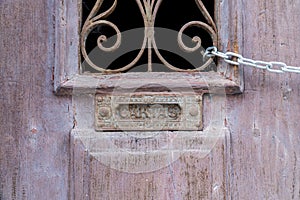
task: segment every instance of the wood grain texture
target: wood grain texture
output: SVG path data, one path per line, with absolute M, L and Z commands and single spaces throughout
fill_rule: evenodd
M 232 135 L 231 147 L 232 151 L 231 166 L 231 199 L 300 199 L 300 129 L 300 95 L 299 91 L 300 77 L 296 74 L 274 74 L 257 69 L 245 68 L 245 91 L 243 95 L 227 97 L 227 118 Z M 273 61 L 272 60 L 285 62 L 290 65 L 299 66 L 300 60 L 299 54 L 300 48 L 299 44 L 300 38 L 300 2 L 295 0 L 276 0 L 264 1 L 239 1 L 238 8 L 243 11 L 240 20 L 241 25 L 238 30 L 243 36 L 243 44 L 240 48 L 244 56 L 259 60 Z
M 198 72 L 190 73 L 184 72 L 180 73 L 176 72 L 168 73 L 161 72 L 143 73 L 130 73 L 107 75 L 93 74 L 95 75 L 79 75 L 73 76 L 73 78 L 61 84 L 60 88 L 57 92 L 58 95 L 71 95 L 80 91 L 83 93 L 95 93 L 95 89 L 99 93 L 109 93 L 118 91 L 126 93 L 135 90 L 138 86 L 140 91 L 150 92 L 161 91 L 165 91 L 166 89 L 182 91 L 186 90 L 186 88 L 193 89 L 197 93 L 215 93 L 238 94 L 242 92 L 238 83 L 225 78 L 217 72 Z
M 25 0 L 0 1 L 0 134 L 0 200 L 17 199 L 149 199 L 293 199 L 300 199 L 300 122 L 300 79 L 298 74 L 273 74 L 257 69 L 245 68 L 245 91 L 242 95 L 226 96 L 227 110 L 226 122 L 231 134 L 224 137 L 212 152 L 204 159 L 199 160 L 189 156 L 181 158 L 168 167 L 152 173 L 136 174 L 123 173 L 110 169 L 91 157 L 80 144 L 71 139 L 72 149 L 69 140 L 69 133 L 73 126 L 73 111 L 71 99 L 63 96 L 55 96 L 52 92 L 52 71 L 57 59 L 53 48 L 60 41 L 53 25 L 57 6 L 53 0 Z M 225 24 L 220 31 L 221 48 L 231 50 L 236 49 L 246 57 L 262 60 L 270 60 L 282 61 L 299 67 L 300 59 L 300 2 L 296 0 L 272 0 L 234 1 L 225 0 L 220 2 L 224 13 L 231 13 L 220 21 Z M 210 112 L 208 108 L 203 107 L 206 113 Z M 74 162 L 69 165 L 70 158 Z
M 161 200 L 184 199 L 190 200 L 199 199 L 227 199 L 229 194 L 229 188 L 227 188 L 229 179 L 227 172 L 229 169 L 230 147 L 226 145 L 230 142 L 230 134 L 226 134 L 220 138 L 212 151 L 204 158 L 195 153 L 184 153 L 179 159 L 169 163 L 169 165 L 158 170 L 141 173 L 129 173 L 119 170 L 112 169 L 108 163 L 105 163 L 92 155 L 77 136 L 72 135 L 71 143 L 72 151 L 72 156 L 71 161 L 74 165 L 71 169 L 71 178 L 72 176 L 71 191 L 72 199 L 79 200 L 84 199 L 88 200 L 97 199 L 109 199 L 113 200 L 124 199 L 136 200 L 143 199 L 147 200 L 154 199 Z M 144 162 L 148 164 L 146 159 L 135 160 L 138 163 Z M 117 159 L 110 162 L 120 162 L 122 159 Z M 124 167 L 127 164 L 123 163 Z
M 68 171 L 69 149 L 69 132 L 73 126 L 72 119 L 72 108 L 70 99 L 64 97 L 58 98 L 53 94 L 52 75 L 52 69 L 54 62 L 53 42 L 54 38 L 53 19 L 53 1 L 17 0 L 13 1 L 0 1 L 0 70 L 0 200 L 19 199 L 68 199 Z

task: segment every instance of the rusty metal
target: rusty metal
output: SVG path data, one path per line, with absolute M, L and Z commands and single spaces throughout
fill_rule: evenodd
M 162 130 L 202 130 L 202 96 L 200 95 L 167 94 L 157 93 L 141 93 L 143 94 L 125 95 L 96 95 L 95 104 L 95 129 L 99 131 L 112 130 L 129 130 L 136 131 L 141 130 L 145 131 Z
M 204 64 L 193 69 L 184 70 L 169 63 L 161 54 L 157 46 L 154 34 L 155 20 L 160 6 L 163 0 L 136 0 L 137 3 L 144 21 L 145 35 L 139 53 L 130 63 L 120 68 L 113 70 L 105 69 L 106 66 L 99 66 L 92 61 L 86 51 L 86 41 L 88 36 L 92 30 L 99 26 L 104 25 L 110 26 L 116 33 L 117 40 L 113 46 L 107 48 L 102 45 L 103 42 L 107 41 L 107 36 L 103 35 L 99 36 L 97 41 L 97 45 L 99 49 L 106 52 L 110 52 L 118 49 L 121 44 L 122 38 L 121 32 L 116 25 L 111 22 L 104 19 L 114 12 L 118 1 L 114 0 L 113 5 L 109 9 L 102 13 L 98 14 L 99 11 L 104 0 L 97 0 L 93 8 L 85 22 L 82 29 L 80 43 L 82 55 L 85 61 L 94 69 L 100 72 L 108 72 L 112 73 L 123 72 L 133 68 L 136 63 L 141 59 L 146 47 L 148 50 L 148 72 L 152 72 L 152 56 L 153 50 L 161 62 L 168 68 L 174 71 L 202 71 L 212 63 L 213 59 L 209 58 Z M 203 29 L 210 34 L 213 46 L 217 46 L 217 30 L 216 25 L 207 9 L 201 0 L 195 0 L 196 4 L 203 15 L 207 22 L 193 21 L 186 23 L 179 31 L 177 41 L 180 48 L 187 52 L 193 52 L 200 49 L 201 45 L 201 38 L 198 36 L 193 37 L 192 40 L 196 45 L 192 48 L 185 45 L 182 39 L 183 33 L 186 29 L 195 26 Z

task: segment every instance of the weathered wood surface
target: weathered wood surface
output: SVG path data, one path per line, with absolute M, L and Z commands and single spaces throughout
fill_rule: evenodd
M 229 135 L 224 135 L 218 142 L 213 150 L 204 158 L 198 153 L 185 152 L 178 160 L 172 161 L 171 158 L 167 159 L 168 163 L 167 167 L 161 167 L 154 171 L 148 171 L 146 170 L 142 173 L 128 173 L 121 170 L 116 170 L 111 167 L 113 162 L 123 162 L 120 166 L 126 167 L 130 159 L 116 158 L 111 157 L 112 161 L 105 162 L 91 154 L 91 152 L 83 147 L 82 141 L 72 134 L 71 138 L 71 160 L 74 165 L 71 170 L 72 183 L 71 186 L 71 198 L 76 200 L 105 199 L 154 199 L 161 200 L 184 199 L 227 199 L 229 189 L 228 187 L 229 176 L 225 173 L 230 170 L 228 164 L 229 156 L 228 145 L 230 140 Z M 145 162 L 150 161 L 142 158 L 135 161 L 138 163 Z M 130 157 L 125 152 L 121 157 Z M 161 163 L 156 162 L 157 166 Z M 111 153 L 115 155 L 116 151 Z
M 140 91 L 151 92 L 158 91 L 163 92 L 167 89 L 181 91 L 188 87 L 198 93 L 217 93 L 236 94 L 242 93 L 239 84 L 224 77 L 217 72 L 196 72 L 192 73 L 180 72 L 182 73 L 175 72 L 169 73 L 157 72 L 153 72 L 150 74 L 141 72 L 143 73 L 136 73 L 105 75 L 99 76 L 99 74 L 93 75 L 80 75 L 74 76 L 69 80 L 62 83 L 57 91 L 57 95 L 72 95 L 73 92 L 90 93 L 94 93 L 96 89 L 98 93 L 109 93 L 119 91 L 123 93 L 128 93 L 128 91 L 132 91 L 138 87 Z
M 241 95 L 227 96 L 227 115 L 226 120 L 231 135 L 219 143 L 209 156 L 200 160 L 189 157 L 183 157 L 169 167 L 155 172 L 136 175 L 123 173 L 108 168 L 91 159 L 85 159 L 89 156 L 79 145 L 71 148 L 77 153 L 78 159 L 69 166 L 70 156 L 70 131 L 73 126 L 73 110 L 70 98 L 55 96 L 52 92 L 52 71 L 54 64 L 54 40 L 53 17 L 55 5 L 52 0 L 45 1 L 24 0 L 4 1 L 0 0 L 0 105 L 0 199 L 66 199 L 75 197 L 81 199 L 152 199 L 200 199 L 201 195 L 205 199 L 300 199 L 300 87 L 300 79 L 298 74 L 273 74 L 257 69 L 245 68 L 245 92 Z M 233 45 L 240 44 L 238 48 L 245 56 L 261 60 L 269 60 L 284 61 L 291 65 L 300 66 L 300 2 L 295 0 L 244 1 L 233 1 L 232 11 L 238 12 L 239 16 L 229 19 L 229 27 L 225 26 L 221 31 L 222 37 L 225 41 L 230 36 L 228 45 L 231 51 Z M 82 175 L 83 179 L 74 179 L 71 172 L 82 169 L 91 171 L 78 171 L 77 178 Z M 89 168 L 84 168 L 83 159 L 89 162 Z M 70 171 L 70 166 L 79 167 Z M 88 188 L 87 180 L 93 188 Z M 77 184 L 73 189 L 71 183 Z M 231 34 L 226 34 L 229 28 Z
M 243 95 L 227 96 L 227 119 L 231 132 L 231 179 L 230 190 L 232 199 L 300 199 L 300 122 L 300 74 L 273 74 L 257 69 L 245 68 L 245 91 Z M 239 23 L 243 38 L 240 50 L 244 56 L 260 60 L 285 62 L 291 65 L 300 66 L 300 2 L 296 0 L 284 0 L 260 1 L 240 1 L 237 6 L 243 10 Z
M 53 20 L 54 16 L 52 12 L 54 7 L 53 1 L 16 0 L 12 1 L 4 1 L 0 0 L 0 104 L 0 200 L 25 199 L 68 199 L 68 191 L 69 133 L 72 127 L 72 108 L 70 98 L 62 97 L 58 98 L 53 94 L 52 75 L 52 69 L 54 62 L 53 41 L 54 37 Z

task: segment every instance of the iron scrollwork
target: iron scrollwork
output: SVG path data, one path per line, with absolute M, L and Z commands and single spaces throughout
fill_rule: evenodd
M 155 21 L 158 11 L 163 0 L 136 0 L 136 2 L 143 18 L 145 31 L 142 44 L 138 54 L 130 63 L 117 69 L 106 69 L 105 66 L 99 66 L 92 61 L 89 56 L 86 49 L 86 42 L 89 35 L 93 29 L 103 25 L 111 27 L 115 32 L 116 40 L 111 47 L 104 47 L 103 44 L 108 39 L 106 35 L 102 34 L 97 38 L 97 45 L 99 49 L 105 52 L 111 52 L 116 50 L 120 47 L 122 39 L 122 34 L 118 27 L 113 23 L 105 19 L 114 12 L 118 4 L 118 0 L 114 0 L 110 8 L 103 12 L 99 13 L 100 8 L 105 0 L 97 0 L 94 6 L 82 27 L 80 43 L 81 47 L 81 52 L 85 62 L 95 70 L 99 72 L 106 72 L 111 73 L 124 72 L 134 67 L 134 65 L 140 60 L 146 48 L 148 51 L 148 72 L 152 72 L 152 55 L 153 51 L 164 65 L 171 70 L 176 71 L 200 71 L 205 69 L 212 63 L 213 59 L 211 57 L 199 66 L 195 67 L 195 69 L 182 69 L 171 64 L 166 60 L 160 52 L 155 39 L 154 33 Z M 201 45 L 201 37 L 197 36 L 192 37 L 192 42 L 195 44 L 194 47 L 189 47 L 184 43 L 183 38 L 184 32 L 191 27 L 198 27 L 204 30 L 210 35 L 212 43 L 215 47 L 217 44 L 217 27 L 212 17 L 201 0 L 195 0 L 197 6 L 207 22 L 197 21 L 191 21 L 182 26 L 178 33 L 177 40 L 179 47 L 186 52 L 194 52 L 200 49 Z

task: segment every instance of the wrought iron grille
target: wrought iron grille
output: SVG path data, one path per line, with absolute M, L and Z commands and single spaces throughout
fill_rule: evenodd
M 214 70 L 215 66 L 212 58 L 204 58 L 205 48 L 209 46 L 217 46 L 217 27 L 214 20 L 215 0 L 189 0 L 183 1 L 163 0 L 82 0 L 82 19 L 83 21 L 80 41 L 82 62 L 81 69 L 82 73 L 90 72 L 115 73 L 133 71 L 143 71 L 147 72 L 156 71 L 163 68 L 167 71 L 207 71 Z

